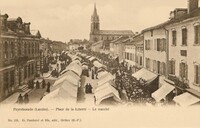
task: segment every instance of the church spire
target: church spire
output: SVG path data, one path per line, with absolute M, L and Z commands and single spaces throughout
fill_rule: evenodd
M 94 11 L 93 16 L 98 16 L 96 6 L 96 2 L 94 5 Z

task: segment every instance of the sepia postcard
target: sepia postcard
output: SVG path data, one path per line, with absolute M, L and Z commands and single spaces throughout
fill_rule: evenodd
M 0 0 L 0 128 L 112 128 L 199 128 L 200 110 L 200 10 L 199 0 L 104 0 Z

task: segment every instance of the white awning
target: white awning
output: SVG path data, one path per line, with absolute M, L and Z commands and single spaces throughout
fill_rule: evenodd
M 82 65 L 80 61 L 81 60 L 75 60 L 73 61 L 69 64 L 74 64 L 75 63 L 81 66 Z
M 73 84 L 76 85 L 78 85 L 80 78 L 80 77 L 76 75 L 78 74 L 76 74 L 72 71 L 69 71 L 65 72 L 62 76 L 58 78 L 52 86 L 55 87 L 55 86 L 59 86 L 63 84 L 63 82 L 68 81 Z
M 68 97 L 72 98 L 70 97 L 74 98 L 77 98 L 78 87 L 72 84 L 67 81 L 65 81 L 59 91 L 59 95 L 63 97 L 70 98 Z
M 108 98 L 113 97 L 114 100 L 119 101 L 121 100 L 119 96 L 119 94 L 117 90 L 108 83 L 104 84 L 104 85 L 97 88 L 96 89 L 94 92 L 95 98 L 96 98 L 96 102 L 97 106 L 99 104 L 104 100 Z
M 55 87 L 53 86 L 57 86 L 61 84 L 65 81 L 65 77 L 61 77 L 59 78 L 58 78 L 52 86 Z
M 60 86 L 62 87 L 58 88 L 55 90 L 51 92 L 45 96 L 43 98 L 40 103 L 57 103 L 72 104 L 74 103 L 75 104 L 77 100 L 77 97 L 78 87 L 75 86 L 67 81 L 63 81 L 65 82 Z
M 186 106 L 184 107 L 192 105 L 198 102 L 200 102 L 200 99 L 187 92 L 185 93 L 184 93 L 178 96 L 174 97 L 174 99 L 173 100 L 181 106 Z
M 152 92 L 152 97 L 158 102 L 162 99 L 166 97 L 171 91 L 175 89 L 175 87 L 167 83 L 163 84 L 165 85 L 161 85 L 163 86 L 161 87 L 156 91 L 153 93 Z
M 75 63 L 71 63 L 73 64 L 68 65 L 66 69 L 64 70 L 68 70 L 66 71 L 70 70 L 74 71 L 76 73 L 80 76 L 82 72 L 82 66 L 79 65 Z
M 93 65 L 98 68 L 103 67 L 103 66 L 99 61 L 95 61 L 94 60 Z
M 99 72 L 98 75 L 99 80 L 100 79 L 106 75 L 111 74 L 106 71 L 103 72 Z
M 110 74 L 108 74 L 104 77 L 101 77 L 97 83 L 98 86 L 101 86 L 107 82 L 109 82 L 109 81 L 114 79 L 114 76 Z
M 88 66 L 86 65 L 81 66 L 84 68 L 82 69 L 88 69 Z
M 90 60 L 88 61 L 92 61 L 97 58 L 93 57 L 92 57 L 88 59 Z
M 156 77 L 157 77 L 157 75 L 153 73 L 152 72 L 147 70 L 148 69 L 143 68 L 141 69 L 135 73 L 131 75 L 134 77 L 138 80 L 141 78 L 147 81 L 148 81 Z
M 86 59 L 90 58 L 92 56 L 86 56 Z
M 82 65 L 89 65 L 85 62 L 83 62 Z

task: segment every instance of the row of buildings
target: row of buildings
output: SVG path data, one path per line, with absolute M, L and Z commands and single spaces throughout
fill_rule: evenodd
M 120 61 L 126 61 L 128 66 L 132 68 L 134 72 L 142 68 L 144 68 L 149 71 L 160 76 L 159 82 L 160 86 L 168 84 L 174 86 L 176 95 L 182 94 L 183 92 L 187 92 L 192 95 L 196 97 L 200 98 L 200 59 L 199 55 L 200 47 L 200 9 L 198 4 L 199 0 L 188 0 L 188 8 L 177 8 L 170 12 L 170 18 L 165 22 L 155 26 L 145 29 L 139 34 L 125 35 L 121 35 L 115 39 L 109 41 L 103 39 L 92 44 L 92 50 L 98 52 L 104 50 L 109 51 L 110 55 L 114 57 L 118 57 Z M 99 18 L 94 18 L 95 12 L 92 17 L 92 28 Z M 109 44 L 109 49 L 106 50 L 105 43 Z M 93 28 L 91 31 L 91 34 L 93 32 Z
M 24 84 L 28 83 L 29 80 L 33 80 L 36 76 L 40 74 L 41 69 L 43 68 L 43 64 L 44 58 L 50 55 L 50 53 L 56 52 L 60 52 L 64 49 L 66 48 L 66 44 L 62 43 L 63 42 L 52 41 L 42 38 L 40 33 L 41 32 L 33 30 L 35 31 L 30 30 L 30 22 L 26 23 L 27 22 L 23 22 L 22 18 L 18 17 L 19 18 L 11 18 L 6 14 L 4 15 L 0 15 L 0 101 L 1 101 L 7 97 L 15 92 L 19 87 L 24 85 Z

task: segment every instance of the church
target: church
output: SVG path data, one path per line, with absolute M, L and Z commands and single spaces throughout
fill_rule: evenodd
M 91 25 L 90 38 L 90 42 L 106 41 L 110 41 L 118 38 L 122 36 L 124 36 L 129 37 L 134 35 L 134 33 L 130 30 L 100 30 L 100 24 L 99 17 L 97 13 L 96 4 L 94 6 L 94 11 L 92 16 L 91 17 Z

